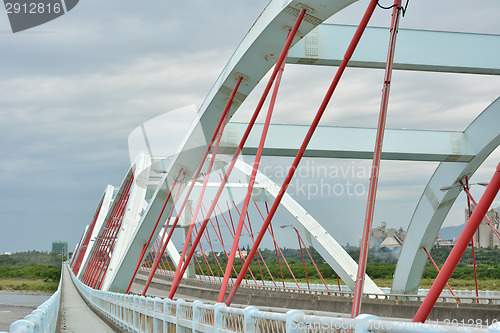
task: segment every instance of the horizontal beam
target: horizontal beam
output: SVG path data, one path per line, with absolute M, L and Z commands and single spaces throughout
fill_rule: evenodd
M 500 75 L 500 35 L 451 32 L 420 30 L 400 29 L 398 33 L 398 43 L 395 58 L 394 69 L 404 70 Z M 345 51 L 357 26 L 325 24 L 321 24 L 298 43 L 290 50 L 287 62 L 297 64 L 306 64 L 338 66 L 342 60 Z M 389 28 L 369 27 L 365 32 L 356 51 L 350 61 L 348 66 L 366 68 L 385 68 L 389 35 Z
M 395 160 L 445 162 L 468 162 L 475 157 L 475 152 L 467 137 L 462 132 L 454 131 L 442 131 L 395 129 L 388 129 L 385 136 L 382 159 Z M 373 144 L 377 129 L 320 126 L 316 131 L 305 153 L 304 157 L 367 159 L 373 159 Z M 268 137 L 262 153 L 267 156 L 283 156 L 294 157 L 309 126 L 299 125 L 274 124 L 270 126 Z M 245 123 L 229 123 L 223 135 L 219 150 L 226 153 L 235 149 L 246 127 Z M 258 145 L 263 124 L 256 124 L 242 152 L 246 155 L 255 155 Z

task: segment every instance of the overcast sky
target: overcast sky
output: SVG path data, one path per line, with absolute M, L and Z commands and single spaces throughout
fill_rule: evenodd
M 53 21 L 20 33 L 12 34 L 5 12 L 0 12 L 0 42 L 2 49 L 0 68 L 0 142 L 2 153 L 0 164 L 0 251 L 49 250 L 53 240 L 64 240 L 72 250 L 90 220 L 107 183 L 119 186 L 129 166 L 127 139 L 132 130 L 142 123 L 165 112 L 191 104 L 200 105 L 232 53 L 267 3 L 267 0 L 214 1 L 108 1 L 86 0 L 80 2 L 72 11 Z M 492 76 L 394 72 L 387 127 L 395 128 L 462 130 L 500 94 L 500 78 Z M 407 14 L 401 21 L 401 28 L 428 29 L 500 34 L 500 3 L 483 0 L 474 2 L 421 0 L 410 2 Z M 394 227 L 406 227 L 421 192 L 437 164 L 409 162 L 383 162 L 375 225 L 384 220 Z M 323 120 L 322 125 L 376 127 L 383 71 L 348 69 Z M 336 68 L 287 66 L 273 122 L 309 124 Z M 332 232 L 346 220 L 353 220 L 353 230 L 349 230 L 349 242 L 356 242 L 364 214 L 365 198 L 317 198 L 308 201 L 298 193 L 296 198 Z M 333 23 L 357 24 L 368 1 L 361 1 L 328 20 Z M 478 172 L 473 181 L 489 180 L 500 157 L 498 149 Z M 262 88 L 258 87 L 233 119 L 246 121 Z M 462 224 L 465 198 L 461 194 L 446 224 Z M 370 162 L 330 161 L 311 161 L 320 165 L 368 168 Z M 390 23 L 389 11 L 377 9 L 371 25 L 386 26 Z M 334 222 L 326 221 L 331 214 L 327 207 L 336 212 Z M 285 166 L 290 160 L 278 161 Z M 273 165 L 267 158 L 264 165 Z

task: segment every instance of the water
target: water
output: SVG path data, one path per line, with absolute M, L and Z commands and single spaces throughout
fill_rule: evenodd
M 49 298 L 51 294 L 22 294 L 11 292 L 0 292 L 0 331 L 9 331 L 10 324 L 17 320 L 22 318 L 30 313 Z

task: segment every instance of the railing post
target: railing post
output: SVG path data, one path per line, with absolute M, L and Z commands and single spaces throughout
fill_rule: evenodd
M 256 307 L 252 306 L 249 306 L 245 308 L 245 316 L 244 314 L 245 322 L 245 333 L 254 333 L 256 332 L 255 327 L 255 312 L 257 312 L 260 310 Z
M 223 327 L 223 318 L 221 310 L 224 309 L 228 308 L 227 307 L 224 303 L 216 303 L 214 307 L 214 326 L 216 333 L 218 329 L 222 329 Z
M 139 298 L 137 297 L 133 299 L 132 315 L 133 317 L 132 324 L 132 328 L 134 329 L 138 328 L 138 314 Z
M 290 310 L 286 312 L 286 332 L 289 333 L 299 333 L 300 331 L 296 318 L 297 315 L 304 315 L 306 314 L 302 311 L 298 310 Z
M 179 325 L 179 318 L 182 318 L 182 306 L 181 306 L 185 301 L 181 299 L 180 299 L 176 301 L 176 333 L 182 333 L 183 330 L 182 329 Z
M 362 315 L 358 315 L 355 319 L 355 332 L 358 333 L 370 333 L 370 332 L 368 328 L 368 321 L 373 320 L 379 320 L 379 317 L 373 315 L 367 314 L 360 314 Z
M 204 303 L 201 301 L 197 300 L 193 302 L 193 308 L 192 327 L 192 333 L 197 332 L 196 328 L 196 324 L 198 324 L 200 320 L 200 312 L 199 305 Z
M 163 320 L 163 311 L 160 311 L 160 303 L 162 303 L 163 302 L 161 298 L 157 297 L 155 297 L 153 301 L 154 301 L 153 316 L 153 332 L 160 332 L 159 330 L 160 326 L 159 323 L 161 317 Z M 164 307 L 165 306 L 161 307 L 164 308 Z

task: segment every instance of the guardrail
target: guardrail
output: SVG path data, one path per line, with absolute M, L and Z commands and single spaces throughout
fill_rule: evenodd
M 11 324 L 10 329 L 10 333 L 51 333 L 55 332 L 57 323 L 60 304 L 62 278 L 62 274 L 57 291 L 46 301 L 30 314 L 24 317 L 24 319 L 18 320 Z
M 423 323 L 412 323 L 408 321 L 395 321 L 381 320 L 375 316 L 364 314 L 352 319 L 348 318 L 307 315 L 303 312 L 298 310 L 290 310 L 286 313 L 266 312 L 252 306 L 241 308 L 228 307 L 224 304 L 205 304 L 200 301 L 189 302 L 182 300 L 173 300 L 132 295 L 128 295 L 96 290 L 85 285 L 70 272 L 73 280 L 80 293 L 90 305 L 123 329 L 132 332 L 174 332 L 239 333 L 270 332 L 274 333 L 325 332 L 345 333 L 349 332 L 362 333 L 415 333 L 419 332 L 430 333 L 460 332 L 483 333 L 500 333 L 500 323 L 485 323 L 481 322 L 467 323 L 451 323 L 445 326 L 442 322 L 430 321 Z
M 268 285 L 242 284 L 239 287 L 261 290 L 288 292 L 294 294 L 301 293 L 306 294 L 339 296 L 352 298 L 354 294 L 347 286 L 343 286 L 339 292 L 338 286 L 333 285 L 329 285 L 330 291 L 327 291 L 324 285 L 314 284 L 310 284 L 311 290 L 307 289 L 307 285 L 299 283 L 302 289 L 298 289 L 295 283 L 291 282 L 285 282 L 285 287 L 275 287 L 270 285 L 270 281 L 264 281 Z M 498 292 L 492 291 L 479 291 L 479 297 L 475 297 L 475 291 L 461 290 L 455 290 L 455 297 L 447 290 L 443 290 L 437 302 L 468 304 L 476 303 L 483 304 L 500 304 L 500 296 Z M 402 294 L 390 294 L 390 288 L 380 288 L 385 294 L 364 293 L 364 296 L 372 299 L 382 299 L 386 300 L 390 299 L 396 301 L 423 301 L 427 293 L 428 289 L 419 289 L 418 295 Z M 219 281 L 213 281 L 213 277 L 209 276 L 197 275 L 198 280 L 211 285 L 220 285 Z M 173 276 L 173 272 L 166 270 L 156 270 L 160 275 Z M 148 269 L 141 268 L 142 271 L 149 272 Z M 256 281 L 260 283 L 261 279 Z

